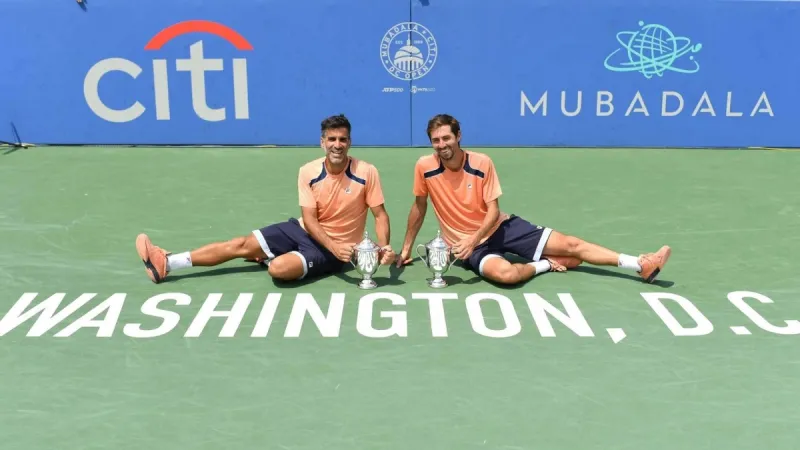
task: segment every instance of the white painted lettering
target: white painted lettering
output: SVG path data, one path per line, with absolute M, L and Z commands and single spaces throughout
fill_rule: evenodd
M 773 304 L 773 300 L 766 296 L 755 292 L 743 291 L 736 291 L 728 294 L 729 301 L 737 307 L 741 311 L 755 324 L 763 330 L 780 335 L 795 335 L 800 334 L 800 321 L 796 320 L 784 320 L 785 326 L 778 326 L 770 323 L 752 307 L 745 301 L 745 298 L 752 298 L 763 304 Z
M 160 309 L 159 304 L 165 301 L 174 301 L 177 306 L 188 306 L 191 302 L 191 297 L 183 293 L 170 292 L 156 295 L 147 299 L 141 306 L 141 312 L 146 315 L 162 319 L 161 323 L 157 328 L 151 329 L 143 329 L 142 323 L 132 323 L 126 324 L 123 328 L 124 335 L 134 338 L 152 338 L 162 336 L 173 330 L 179 323 L 180 319 L 180 315 L 176 312 Z
M 84 293 L 64 307 L 61 311 L 57 312 L 58 307 L 65 297 L 66 293 L 55 293 L 27 311 L 26 310 L 38 295 L 38 293 L 24 293 L 0 321 L 0 336 L 5 335 L 23 323 L 38 315 L 36 320 L 26 336 L 41 336 L 70 315 L 82 307 L 98 294 L 95 293 Z
M 767 113 L 769 116 L 774 117 L 774 114 L 768 98 L 766 92 L 762 92 L 759 98 L 750 115 L 753 116 L 757 113 Z M 763 102 L 764 106 L 761 106 Z
M 281 297 L 281 293 L 269 293 L 266 299 L 250 337 L 266 337 L 269 331 L 279 304 Z
M 67 337 L 71 336 L 81 328 L 97 328 L 96 337 L 111 337 L 113 333 L 122 310 L 126 296 L 124 293 L 116 293 L 98 305 L 61 331 L 55 334 L 55 337 Z M 100 320 L 95 319 L 105 312 L 105 318 Z
M 249 305 L 252 300 L 253 294 L 249 293 L 245 293 L 239 294 L 231 310 L 227 311 L 218 311 L 216 308 L 220 301 L 223 294 L 219 293 L 213 293 L 208 295 L 206 300 L 201 307 L 184 336 L 187 337 L 199 337 L 207 324 L 212 317 L 227 317 L 226 321 L 219 334 L 219 337 L 233 337 L 243 319 Z
M 360 299 L 357 318 L 357 330 L 362 336 L 373 338 L 387 338 L 393 336 L 407 337 L 407 313 L 404 311 L 380 311 L 379 315 L 383 319 L 390 319 L 390 324 L 388 328 L 380 329 L 373 328 L 373 313 L 374 303 L 378 300 L 389 300 L 392 305 L 406 305 L 406 299 L 398 294 L 378 292 L 367 295 Z
M 625 115 L 628 116 L 633 112 L 641 112 L 646 116 L 650 116 L 640 92 L 637 91 L 628 108 Z M 638 104 L 641 105 L 634 110 L 634 105 Z
M 124 73 L 137 80 L 143 69 L 137 64 L 127 59 L 115 57 L 104 59 L 94 64 L 88 71 L 84 79 L 84 96 L 88 106 L 97 116 L 109 122 L 122 123 L 133 121 L 140 117 L 147 109 L 137 100 L 126 109 L 112 109 L 101 99 L 99 85 L 105 75 L 115 71 Z M 211 108 L 207 101 L 206 71 L 224 72 L 224 60 L 216 58 L 205 58 L 203 50 L 203 41 L 197 41 L 189 47 L 189 59 L 176 59 L 176 70 L 180 72 L 189 72 L 190 78 L 193 110 L 200 119 L 212 122 L 225 121 L 227 116 L 225 107 Z M 153 84 L 156 119 L 162 121 L 171 120 L 170 91 L 167 60 L 155 58 L 152 62 L 153 72 Z M 234 58 L 232 62 L 233 71 L 234 115 L 237 120 L 249 120 L 249 91 L 247 69 L 247 58 Z M 117 88 L 116 92 L 125 92 Z
M 84 95 L 88 106 L 96 115 L 105 120 L 110 122 L 119 123 L 129 122 L 134 120 L 141 116 L 145 111 L 144 107 L 140 102 L 136 101 L 130 106 L 124 109 L 113 109 L 107 106 L 101 99 L 99 93 L 99 84 L 103 77 L 110 72 L 117 71 L 125 73 L 135 79 L 141 74 L 142 70 L 138 65 L 126 59 L 120 58 L 109 58 L 100 61 L 93 65 L 87 73 L 84 80 Z
M 526 114 L 525 110 L 528 109 L 531 114 L 535 114 L 542 107 L 542 116 L 547 116 L 547 96 L 548 94 L 546 90 L 538 101 L 535 106 L 531 104 L 523 90 L 521 93 L 520 115 L 524 117 Z
M 676 294 L 657 292 L 651 293 L 641 293 L 642 296 L 675 336 L 697 336 L 706 335 L 712 332 L 714 328 L 712 324 L 692 302 L 685 298 Z M 684 327 L 675 317 L 663 303 L 664 300 L 671 300 L 683 309 L 691 318 L 696 323 L 692 328 Z
M 443 302 L 445 300 L 454 300 L 458 299 L 458 294 L 452 293 L 412 293 L 412 299 L 423 299 L 428 301 L 430 314 L 432 335 L 434 337 L 447 337 L 448 333 Z
M 190 72 L 193 108 L 197 115 L 204 120 L 212 122 L 223 121 L 226 115 L 224 107 L 213 109 L 208 106 L 206 98 L 205 71 L 223 71 L 223 59 L 213 58 L 205 59 L 203 53 L 203 41 L 198 41 L 190 46 L 190 59 L 176 59 L 176 69 L 179 71 L 185 71 Z
M 543 337 L 555 337 L 555 331 L 547 315 L 549 315 L 556 319 L 579 336 L 584 337 L 593 337 L 594 333 L 571 295 L 567 293 L 557 294 L 564 307 L 565 313 L 554 306 L 542 297 L 536 294 L 525 293 L 524 296 L 535 322 Z
M 577 96 L 577 105 L 574 111 L 568 111 L 566 108 L 566 99 L 567 95 L 566 91 L 562 91 L 561 96 L 561 108 L 562 114 L 568 117 L 572 117 L 577 116 L 580 112 L 582 108 L 582 91 L 578 91 Z
M 609 116 L 613 115 L 614 107 L 612 102 L 613 100 L 613 94 L 609 91 L 597 91 L 597 99 L 596 114 L 598 117 Z M 608 106 L 608 109 L 606 111 L 602 111 L 602 106 Z
M 285 337 L 299 337 L 303 324 L 306 315 L 309 315 L 317 327 L 320 333 L 324 337 L 339 337 L 344 305 L 345 293 L 332 293 L 327 315 L 323 313 L 321 308 L 311 293 L 299 293 L 296 296 L 284 334 Z
M 471 325 L 474 331 L 479 334 L 487 337 L 496 338 L 507 338 L 517 335 L 521 330 L 521 324 L 513 305 L 510 299 L 502 295 L 490 293 L 478 293 L 468 296 L 465 302 Z M 495 329 L 489 328 L 486 322 L 486 317 L 481 305 L 482 302 L 495 302 L 499 308 L 502 319 L 502 327 Z
M 716 114 L 709 97 L 707 92 L 704 92 L 697 104 L 697 105 L 692 114 L 692 116 L 696 116 L 700 112 L 705 112 L 710 113 L 711 116 L 716 116 Z M 701 109 L 701 105 L 707 104 L 707 107 Z
M 236 119 L 244 120 L 249 119 L 249 96 L 247 70 L 247 60 L 243 58 L 233 58 L 233 72 L 235 116 Z
M 665 117 L 674 117 L 683 113 L 685 104 L 684 95 L 676 91 L 662 91 L 661 96 L 661 103 L 660 116 Z M 534 105 L 524 91 L 520 91 L 520 116 L 534 115 L 541 110 L 541 116 L 547 116 L 548 106 L 548 91 L 544 91 Z M 614 95 L 611 91 L 603 90 L 596 92 L 595 107 L 594 113 L 598 117 L 605 117 L 614 115 L 615 108 L 613 103 Z M 572 98 L 572 94 L 568 91 L 560 91 L 560 109 L 562 116 L 571 117 L 579 116 L 583 111 L 583 91 L 579 90 L 574 93 L 576 98 L 575 107 L 567 108 L 568 98 Z M 626 117 L 639 112 L 646 117 L 650 116 L 645 97 L 640 91 L 635 91 L 624 114 Z M 701 113 L 705 113 L 712 117 L 717 116 L 710 94 L 706 91 L 698 98 L 697 103 L 690 115 L 697 116 Z M 751 112 L 750 117 L 761 113 L 775 117 L 766 92 L 762 92 Z M 733 110 L 733 102 L 734 92 L 728 91 L 726 99 L 726 110 L 725 117 L 742 117 L 743 112 Z M 718 101 L 722 101 L 721 94 Z
M 727 94 L 726 111 L 726 116 L 729 117 L 739 117 L 743 115 L 743 113 L 741 112 L 734 112 L 731 110 L 732 104 L 732 97 L 733 93 L 729 91 Z
M 167 61 L 162 59 L 153 59 L 154 87 L 154 97 L 156 108 L 156 118 L 160 121 L 170 120 L 171 115 L 170 110 L 169 92 L 168 71 Z
M 662 93 L 662 110 L 661 115 L 665 117 L 677 116 L 683 110 L 684 104 L 684 100 L 680 93 L 672 91 L 666 91 Z M 667 111 L 668 97 L 678 98 L 678 108 L 674 111 Z

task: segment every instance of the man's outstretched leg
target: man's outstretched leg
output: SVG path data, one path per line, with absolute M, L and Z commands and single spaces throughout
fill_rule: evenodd
M 194 250 L 176 254 L 168 252 L 153 244 L 147 234 L 139 234 L 136 240 L 136 249 L 146 268 L 147 273 L 153 283 L 159 283 L 165 279 L 167 274 L 173 271 L 196 266 L 215 266 L 237 258 L 253 258 L 266 256 L 263 251 L 257 239 L 252 235 L 239 237 L 226 241 L 211 243 Z
M 617 252 L 579 238 L 551 230 L 541 254 L 547 257 L 571 257 L 590 264 L 604 266 L 614 266 L 635 271 L 648 283 L 652 283 L 668 261 L 672 250 L 667 246 L 663 246 L 657 252 L 642 254 L 637 257 Z
M 219 265 L 234 259 L 265 259 L 269 261 L 269 274 L 274 278 L 286 281 L 300 279 L 307 272 L 305 258 L 298 252 L 293 250 L 297 245 L 284 231 L 293 231 L 293 224 L 287 224 L 277 224 L 255 231 L 250 235 L 238 237 L 230 240 L 211 243 L 194 250 L 175 254 L 168 252 L 153 244 L 147 235 L 141 233 L 136 240 L 136 250 L 145 266 L 149 278 L 155 283 L 161 283 L 169 273 L 182 269 L 201 266 L 206 267 Z M 272 242 L 267 246 L 267 237 Z
M 557 258 L 547 258 L 535 259 L 531 258 L 530 262 L 520 263 L 512 263 L 503 256 L 507 253 L 515 253 L 519 256 L 526 257 L 517 253 L 516 248 L 507 246 L 509 239 L 512 243 L 519 239 L 532 240 L 530 235 L 521 236 L 519 232 L 512 227 L 519 221 L 507 221 L 487 240 L 474 248 L 469 257 L 464 262 L 466 267 L 482 277 L 499 284 L 510 285 L 521 283 L 529 280 L 535 276 L 549 271 L 560 272 L 568 270 Z
M 554 259 L 543 259 L 539 261 L 527 263 L 512 263 L 500 255 L 494 254 L 489 254 L 483 257 L 479 264 L 478 273 L 482 276 L 497 283 L 511 285 L 527 281 L 539 274 L 550 271 L 561 272 L 568 270 Z

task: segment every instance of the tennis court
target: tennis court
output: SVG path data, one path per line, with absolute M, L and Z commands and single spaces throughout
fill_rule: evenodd
M 38 147 L 0 153 L 0 259 L 3 301 L 0 307 L 2 448 L 15 449 L 588 449 L 795 449 L 800 385 L 797 342 L 800 314 L 800 280 L 792 263 L 800 248 L 800 206 L 797 174 L 800 152 L 772 150 L 580 149 L 478 149 L 494 158 L 504 192 L 502 210 L 635 256 L 670 244 L 674 254 L 657 284 L 647 285 L 627 271 L 584 266 L 566 273 L 547 273 L 515 288 L 495 286 L 456 266 L 447 273 L 448 289 L 431 290 L 424 281 L 430 274 L 419 260 L 403 270 L 380 268 L 375 291 L 358 290 L 356 271 L 295 284 L 274 283 L 261 267 L 241 261 L 214 268 L 191 268 L 156 286 L 149 281 L 133 246 L 137 233 L 146 232 L 158 246 L 176 252 L 249 233 L 253 229 L 298 215 L 296 180 L 298 166 L 323 154 L 319 148 L 196 148 Z M 399 251 L 410 206 L 413 164 L 426 148 L 352 148 L 349 154 L 372 162 L 380 170 L 392 227 L 392 246 Z M 433 239 L 438 228 L 430 207 L 417 244 Z M 773 303 L 746 296 L 739 302 L 731 292 L 759 293 Z M 49 297 L 43 314 L 24 314 Z M 212 309 L 232 314 L 212 318 Z

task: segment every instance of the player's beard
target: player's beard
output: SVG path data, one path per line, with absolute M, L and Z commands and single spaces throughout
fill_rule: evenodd
M 452 159 L 455 153 L 452 148 L 448 146 L 444 149 L 438 151 L 439 157 L 443 160 L 448 161 Z
M 344 150 L 338 151 L 334 148 L 330 148 L 328 155 L 329 163 L 337 165 L 342 164 L 346 159 L 346 151 Z

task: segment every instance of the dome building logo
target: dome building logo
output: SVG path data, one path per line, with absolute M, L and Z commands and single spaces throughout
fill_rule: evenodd
M 434 35 L 424 26 L 415 22 L 401 22 L 391 27 L 382 38 L 380 45 L 380 57 L 384 67 L 392 76 L 400 80 L 407 81 L 417 80 L 428 74 L 435 65 L 438 54 L 438 47 Z

